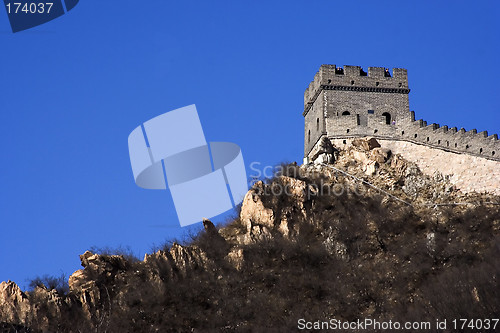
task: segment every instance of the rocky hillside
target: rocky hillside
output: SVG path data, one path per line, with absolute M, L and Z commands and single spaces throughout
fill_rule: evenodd
M 339 151 L 326 142 L 315 161 L 322 163 L 299 166 L 294 164 L 284 165 L 273 179 L 257 182 L 244 198 L 238 218 L 218 230 L 208 219 L 204 221 L 204 230 L 186 244 L 175 243 L 145 257 L 141 262 L 124 256 L 86 252 L 80 256 L 82 268 L 70 276 L 68 290 L 57 290 L 40 283 L 32 290 L 24 292 L 13 282 L 1 282 L 0 290 L 0 332 L 289 332 L 297 330 L 299 318 L 311 321 L 374 319 L 381 321 L 431 321 L 462 318 L 500 318 L 500 236 L 500 197 L 484 194 L 464 194 L 440 174 L 425 176 L 416 165 L 379 147 L 375 140 L 357 140 L 345 150 Z

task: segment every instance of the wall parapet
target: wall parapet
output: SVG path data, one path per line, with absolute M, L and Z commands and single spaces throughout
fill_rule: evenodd
M 365 127 L 357 131 L 343 134 L 339 133 L 328 133 L 328 138 L 333 139 L 346 139 L 356 137 L 371 137 L 389 140 L 404 141 L 427 146 L 455 153 L 463 153 L 497 161 L 500 161 L 500 142 L 497 134 L 489 135 L 487 131 L 478 132 L 474 129 L 467 131 L 463 128 L 457 131 L 456 127 L 451 128 L 434 123 L 427 125 L 427 122 L 420 119 L 413 121 L 407 125 L 403 124 L 395 125 L 378 124 L 377 128 Z
M 393 68 L 392 72 L 383 67 L 369 67 L 367 73 L 359 66 L 350 66 L 322 65 L 304 93 L 304 110 L 306 137 L 304 150 L 306 158 L 324 131 L 329 138 L 347 138 L 367 136 L 384 139 L 409 142 L 456 153 L 468 154 L 500 162 L 500 142 L 497 135 L 475 129 L 466 130 L 428 122 L 422 119 L 415 119 L 415 111 L 410 111 L 408 96 L 409 92 L 407 70 L 402 68 Z
M 304 108 L 303 117 L 307 114 L 310 108 L 322 90 L 337 90 L 354 91 L 409 94 L 410 90 L 408 87 L 407 70 L 402 68 L 393 68 L 391 73 L 388 68 L 380 67 L 369 67 L 367 73 L 359 66 L 350 66 L 338 67 L 335 65 L 322 65 L 312 81 L 306 90 L 304 96 Z

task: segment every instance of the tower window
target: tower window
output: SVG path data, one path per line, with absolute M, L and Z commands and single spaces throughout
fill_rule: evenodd
M 317 129 L 315 130 L 319 131 L 319 118 L 317 118 Z
M 350 129 L 348 129 L 347 128 L 346 133 L 349 133 L 350 131 Z
M 385 123 L 387 124 L 391 124 L 391 115 L 389 113 L 385 112 L 381 115 L 385 117 Z
M 353 80 L 351 80 L 351 85 L 354 85 L 355 81 Z
M 310 143 L 310 141 L 311 135 L 309 134 L 311 134 L 309 129 L 308 134 L 308 143 Z
M 350 115 L 350 112 L 348 111 L 344 111 L 343 113 L 342 111 L 342 116 Z
M 368 110 L 368 114 L 374 114 L 374 110 Z
M 414 134 L 414 138 L 417 138 L 418 135 L 416 134 Z
M 481 147 L 479 151 L 481 154 L 483 151 L 483 149 Z
M 380 82 L 376 82 L 376 86 L 379 86 Z
M 375 135 L 378 131 L 376 128 L 374 131 Z
M 401 135 L 404 135 L 406 133 L 403 131 L 402 130 Z

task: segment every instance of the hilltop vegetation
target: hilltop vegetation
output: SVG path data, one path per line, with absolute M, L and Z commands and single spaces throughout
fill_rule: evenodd
M 24 293 L 13 283 L 2 283 L 0 290 L 0 317 L 6 332 L 52 332 L 295 332 L 300 317 L 310 321 L 337 319 L 347 321 L 369 318 L 385 321 L 430 321 L 463 318 L 498 318 L 500 314 L 500 265 L 498 259 L 500 255 L 500 199 L 483 193 L 464 195 L 455 189 L 441 175 L 425 176 L 412 164 L 389 154 L 378 163 L 375 171 L 368 176 L 365 165 L 353 156 L 353 151 L 342 151 L 333 167 L 350 174 L 339 173 L 327 165 L 309 166 L 285 165 L 273 179 L 256 183 L 246 196 L 237 219 L 218 229 L 209 221 L 204 222 L 205 229 L 186 244 L 172 243 L 139 261 L 120 255 L 86 253 L 81 256 L 83 269 L 69 277 L 69 291 L 52 289 L 40 281 L 31 292 Z M 369 182 L 371 186 L 359 182 L 359 178 Z

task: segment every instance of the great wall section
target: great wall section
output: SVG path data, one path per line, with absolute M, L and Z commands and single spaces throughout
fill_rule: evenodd
M 392 72 L 382 67 L 369 67 L 367 73 L 360 66 L 350 66 L 338 67 L 334 65 L 322 65 L 304 93 L 304 110 L 303 114 L 305 121 L 304 162 L 311 162 L 312 152 L 317 150 L 323 137 L 327 137 L 336 147 L 343 148 L 348 147 L 354 138 L 365 137 L 375 137 L 383 148 L 389 149 L 394 153 L 401 155 L 408 160 L 417 163 L 424 173 L 431 175 L 437 171 L 444 175 L 449 175 L 452 182 L 463 192 L 489 192 L 500 195 L 500 145 L 497 134 L 490 135 L 485 131 L 478 133 L 476 129 L 467 131 L 463 128 L 459 129 L 415 119 L 415 113 L 409 109 L 409 87 L 406 69 L 394 68 Z

